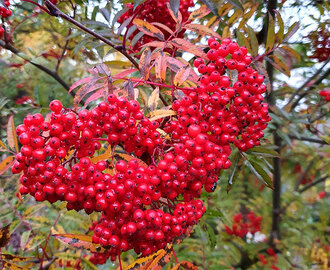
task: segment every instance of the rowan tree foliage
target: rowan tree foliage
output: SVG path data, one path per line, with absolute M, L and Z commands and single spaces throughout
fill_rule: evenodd
M 194 0 L 84 1 L 76 0 L 14 1 L 0 0 L 0 111 L 1 115 L 0 152 L 0 265 L 5 269 L 282 269 L 329 269 L 329 128 L 328 123 L 330 94 L 329 81 L 329 4 L 325 1 L 290 1 Z

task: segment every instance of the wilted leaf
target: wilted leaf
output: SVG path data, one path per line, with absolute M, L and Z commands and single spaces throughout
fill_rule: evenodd
M 235 11 L 233 15 L 230 16 L 227 22 L 228 25 L 230 26 L 237 22 L 242 16 L 243 15 L 243 11 L 239 9 Z
M 181 24 L 182 22 L 182 16 L 179 11 L 179 4 L 180 6 L 180 1 L 174 0 L 169 0 L 169 2 L 165 5 L 167 5 L 168 11 L 172 18 L 176 23 L 177 24 Z M 172 6 L 173 5 L 177 5 L 176 13 L 173 9 L 172 10 L 171 3 L 172 1 Z M 175 4 L 173 2 L 179 2 L 179 3 Z
M 103 85 L 103 83 L 95 83 L 100 79 L 98 78 L 94 78 L 85 85 L 80 88 L 77 92 L 74 98 L 74 99 L 73 103 L 76 108 L 80 102 L 85 96 L 85 95 L 102 87 Z
M 30 261 L 36 258 L 32 257 L 24 257 L 16 255 L 8 254 L 0 254 L 0 260 L 5 260 L 15 262 L 23 262 Z
M 178 114 L 175 111 L 171 110 L 154 110 L 156 111 L 152 111 L 149 115 L 149 119 L 152 121 L 166 117 L 176 115 Z
M 133 84 L 131 80 L 127 80 L 124 84 L 123 86 L 123 90 L 127 92 L 128 101 L 129 100 L 133 100 L 134 98 L 134 88 Z
M 221 40 L 221 36 L 217 33 L 211 29 L 206 26 L 198 24 L 187 24 L 183 27 L 185 28 L 194 31 L 199 34 L 204 35 L 208 35 L 216 38 L 220 40 Z
M 14 156 L 10 156 L 6 158 L 0 163 L 0 175 L 1 175 L 5 172 L 13 165 L 15 158 Z
M 154 111 L 156 109 L 159 99 L 159 87 L 156 87 L 151 94 L 148 100 L 147 105 L 147 106 L 150 111 Z
M 293 57 L 297 59 L 298 63 L 299 62 L 301 61 L 301 57 L 299 53 L 300 52 L 298 52 L 292 48 L 288 46 L 282 46 L 278 49 L 283 50 L 284 50 Z
M 179 9 L 180 4 L 180 0 L 169 0 L 169 6 L 170 8 L 173 12 L 175 16 L 177 16 Z
M 163 29 L 169 33 L 169 34 L 174 35 L 174 32 L 167 26 L 161 23 L 157 22 L 152 22 L 152 24 L 158 27 Z M 147 46 L 147 44 L 144 44 L 144 46 Z
M 89 82 L 93 79 L 95 78 L 93 77 L 88 77 L 84 78 L 74 83 L 70 88 L 68 92 L 70 93 L 72 90 L 81 85 Z
M 87 235 L 67 234 L 54 234 L 53 237 L 66 244 L 70 245 L 74 247 L 81 248 L 89 250 L 93 252 L 105 252 L 106 250 L 98 244 L 94 244 L 92 241 L 92 237 Z
M 14 123 L 13 115 L 12 114 L 9 118 L 9 120 L 7 126 L 7 139 L 9 147 L 13 149 L 15 148 L 16 152 L 19 152 L 18 145 L 17 136 Z
M 229 11 L 233 9 L 233 6 L 228 2 L 228 3 L 223 4 L 225 5 L 221 5 L 221 7 L 218 12 L 218 14 L 221 18 L 222 17 L 228 14 Z
M 191 13 L 188 20 L 194 21 L 193 20 L 202 18 L 209 14 L 210 13 L 210 9 L 205 5 L 203 5 L 198 9 L 196 10 Z
M 183 67 L 187 65 L 188 64 L 183 63 L 179 60 L 172 57 L 166 56 L 166 61 L 167 65 L 172 71 L 177 72 Z M 199 78 L 195 72 L 191 69 L 190 68 L 190 73 L 188 77 L 188 79 L 194 82 L 197 82 Z
M 252 56 L 256 56 L 258 55 L 258 51 L 259 45 L 256 35 L 253 29 L 249 26 L 248 27 L 248 33 L 250 41 L 251 47 L 251 52 Z
M 279 29 L 277 33 L 278 41 L 278 43 L 281 43 L 283 39 L 284 33 L 284 23 L 280 13 L 276 10 L 274 10 L 275 12 L 276 18 L 278 23 Z
M 268 52 L 273 48 L 275 40 L 275 25 L 273 17 L 272 17 L 270 13 L 268 17 L 269 18 L 268 27 L 266 43 L 265 49 L 267 53 Z
M 178 86 L 183 84 L 187 79 L 190 73 L 190 69 L 191 69 L 189 65 L 188 65 L 181 68 L 180 69 L 176 74 L 173 82 L 175 86 Z
M 8 225 L 4 227 L 0 230 L 0 250 L 3 246 L 4 248 L 8 243 L 10 239 L 10 233 L 9 231 L 10 225 Z
M 3 268 L 4 267 L 5 269 L 14 270 L 27 270 L 27 268 L 19 266 L 16 264 L 10 263 L 12 262 L 3 261 L 1 263 Z
M 127 154 L 121 153 L 115 153 L 115 155 L 116 155 L 127 161 L 127 162 L 133 159 L 137 160 L 139 165 L 144 168 L 147 168 L 148 166 L 145 162 L 135 157 L 131 156 Z
M 103 74 L 101 75 L 105 75 L 109 77 L 111 76 L 111 72 L 109 68 L 108 68 L 106 64 L 102 63 L 101 64 L 95 65 L 94 68 L 95 69 L 99 72 L 97 73 Z
M 160 79 L 161 81 L 165 81 L 166 77 L 166 68 L 167 70 L 166 62 L 166 58 L 162 51 L 157 58 L 155 60 L 155 68 L 156 78 Z
M 251 7 L 250 11 L 244 14 L 240 23 L 238 27 L 238 29 L 244 28 L 245 25 L 253 15 L 254 13 L 257 9 L 259 4 L 257 3 Z
M 136 69 L 128 69 L 123 71 L 119 73 L 118 73 L 112 77 L 115 79 L 119 79 L 124 78 L 136 71 L 139 71 Z
M 143 32 L 145 34 L 153 37 L 164 41 L 165 40 L 163 32 L 159 29 L 153 25 L 147 22 L 140 19 L 135 18 L 133 21 L 133 24 L 135 24 L 139 30 Z
M 175 38 L 169 42 L 176 47 L 186 52 L 189 52 L 195 55 L 203 58 L 206 59 L 207 57 L 203 50 L 195 45 L 186 40 L 178 38 Z
M 142 53 L 139 64 L 139 69 L 142 77 L 146 78 L 145 79 L 146 81 L 149 77 L 149 67 L 151 59 L 151 51 L 149 47 L 147 47 Z
M 230 38 L 231 34 L 230 29 L 228 26 L 225 26 L 222 33 L 222 37 L 223 39 L 226 38 Z
M 287 76 L 290 77 L 290 71 L 288 67 L 277 57 L 274 55 L 272 55 L 272 58 L 269 57 L 265 57 L 265 60 L 272 64 L 274 67 Z

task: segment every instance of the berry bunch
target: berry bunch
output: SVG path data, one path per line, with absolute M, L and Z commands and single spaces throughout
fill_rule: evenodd
M 173 102 L 172 109 L 178 114 L 165 123 L 164 129 L 171 137 L 162 136 L 158 130 L 159 122 L 150 120 L 144 116 L 137 101 L 129 100 L 122 96 L 109 95 L 106 102 L 102 102 L 90 110 L 83 109 L 78 112 L 63 107 L 59 101 L 55 100 L 50 103 L 51 115 L 49 121 L 45 121 L 41 114 L 28 115 L 16 130 L 22 147 L 12 168 L 13 173 L 22 173 L 20 178 L 22 194 L 31 194 L 38 201 L 47 200 L 52 203 L 58 200 L 67 201 L 68 210 L 84 210 L 88 215 L 94 211 L 102 212 L 101 219 L 92 226 L 93 240 L 109 250 L 102 255 L 94 253 L 91 261 L 102 263 L 109 257 L 113 260 L 124 251 L 132 249 L 145 256 L 161 248 L 183 234 L 203 216 L 205 208 L 199 199 L 203 186 L 208 193 L 214 191 L 220 170 L 229 168 L 231 164 L 229 158 L 232 143 L 243 152 L 258 144 L 269 119 L 268 106 L 262 103 L 264 90 L 263 77 L 250 67 L 251 57 L 247 56 L 246 49 L 227 39 L 220 44 L 212 37 L 209 41 L 210 48 L 207 61 L 196 59 L 194 65 L 202 74 L 198 86 L 195 90 L 184 90 L 182 99 Z M 97 159 L 94 154 L 102 147 L 101 143 L 109 144 L 113 152 L 121 151 L 132 157 L 126 161 L 116 157 L 106 161 Z M 253 234 L 260 229 L 260 218 L 251 213 L 248 216 L 250 223 L 241 227 L 239 234 L 249 231 Z M 233 81 L 235 69 L 237 73 L 237 81 Z M 183 197 L 182 201 L 177 200 L 179 195 Z
M 11 9 L 10 11 L 8 8 L 10 6 L 10 2 L 7 0 L 5 0 L 4 3 L 4 5 L 7 7 L 4 7 L 0 6 L 0 18 L 3 17 L 1 18 L 6 18 L 12 15 Z M 0 39 L 1 37 L 1 29 L 0 31 Z
M 329 57 L 330 51 L 330 38 L 329 31 L 323 26 L 309 34 L 308 37 L 310 39 L 313 50 L 313 55 L 309 58 L 316 59 L 320 62 L 326 61 Z
M 246 216 L 247 221 L 245 222 L 244 223 L 243 217 L 241 213 L 234 215 L 232 228 L 229 228 L 226 224 L 225 229 L 226 233 L 230 235 L 235 235 L 240 237 L 244 237 L 247 233 L 255 234 L 255 233 L 260 231 L 261 229 L 261 221 L 262 219 L 260 215 L 256 217 L 253 211 L 250 211 Z
M 118 20 L 118 23 L 122 24 L 123 22 L 132 17 L 147 21 L 147 22 L 152 23 L 154 22 L 163 24 L 167 27 L 173 31 L 175 31 L 176 24 L 169 13 L 167 6 L 167 3 L 169 3 L 169 0 L 161 0 L 157 1 L 147 0 L 136 9 L 134 11 L 134 5 L 130 4 L 126 5 L 128 9 Z M 182 21 L 184 22 L 188 20 L 190 13 L 187 8 L 195 6 L 193 0 L 181 0 L 179 10 L 182 16 Z M 155 40 L 155 38 L 145 35 L 144 35 L 137 42 L 132 49 L 134 52 L 138 52 L 143 45 L 150 42 Z M 131 41 L 140 31 L 136 30 L 128 37 Z M 170 34 L 168 31 L 161 29 L 166 39 L 170 38 Z M 184 30 L 179 32 L 177 37 L 182 38 L 184 35 Z M 128 28 L 133 25 L 129 23 Z
M 274 270 L 278 270 L 280 269 L 276 266 L 274 265 L 278 263 L 278 259 L 276 254 L 274 250 L 271 248 L 267 248 L 266 251 L 268 258 L 263 254 L 259 253 L 258 256 L 258 258 L 262 265 L 272 264 L 269 267 Z
M 320 97 L 321 95 L 328 103 L 330 100 L 330 91 L 328 90 L 323 90 L 319 91 L 319 93 Z

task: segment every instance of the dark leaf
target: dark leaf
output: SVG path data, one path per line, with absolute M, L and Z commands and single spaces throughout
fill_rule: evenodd
M 175 16 L 179 15 L 178 14 L 180 4 L 180 0 L 169 0 L 169 5 Z

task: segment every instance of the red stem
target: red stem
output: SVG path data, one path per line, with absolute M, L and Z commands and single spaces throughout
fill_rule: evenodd
M 173 255 L 177 264 L 179 264 L 179 261 L 178 260 L 175 252 L 173 247 L 172 245 L 172 249 L 171 247 L 173 254 Z
M 120 268 L 120 270 L 122 270 L 122 265 L 120 255 L 118 255 L 118 259 Z

